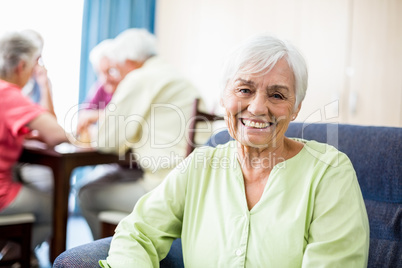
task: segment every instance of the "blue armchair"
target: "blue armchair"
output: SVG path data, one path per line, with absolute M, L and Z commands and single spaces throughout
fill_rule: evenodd
M 402 128 L 361 126 L 337 124 L 313 124 L 291 123 L 285 136 L 321 141 L 333 145 L 348 155 L 354 165 L 365 202 L 370 224 L 370 244 L 368 268 L 402 268 Z M 54 267 L 96 267 L 98 260 L 106 258 L 111 238 L 106 238 L 68 250 L 60 255 L 54 262 Z M 178 238 L 173 244 L 168 256 L 160 262 L 160 267 L 184 267 L 182 257 L 181 242 Z M 213 146 L 227 142 L 231 138 L 226 130 L 212 136 L 206 145 Z

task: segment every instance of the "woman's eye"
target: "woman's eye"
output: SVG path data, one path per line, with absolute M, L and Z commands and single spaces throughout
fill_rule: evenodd
M 284 99 L 282 95 L 277 93 L 276 93 L 272 95 L 273 98 L 278 99 Z
M 239 88 L 239 92 L 247 94 L 251 92 L 250 89 L 244 88 L 240 89 Z

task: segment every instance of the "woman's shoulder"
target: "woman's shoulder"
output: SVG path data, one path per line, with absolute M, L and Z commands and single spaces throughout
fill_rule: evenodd
M 34 103 L 30 101 L 28 97 L 23 95 L 21 90 L 22 89 L 17 86 L 13 84 L 3 81 L 2 80 L 3 83 L 0 82 L 0 100 L 2 104 L 2 106 L 13 107 L 22 106 L 22 105 L 26 106 L 28 105 L 35 106 L 35 104 Z
M 309 159 L 309 161 L 314 161 L 314 162 L 318 161 L 323 164 L 332 166 L 347 165 L 351 165 L 351 162 L 347 155 L 339 150 L 334 146 L 324 143 L 313 140 L 307 140 L 296 138 L 291 138 L 294 140 L 300 142 L 304 144 L 302 151 L 298 154 L 301 154 L 303 159 L 305 160 Z
M 6 81 L 0 79 L 0 94 L 4 95 L 6 94 L 10 94 L 10 92 L 14 94 L 21 94 L 22 96 L 21 90 L 17 85 L 10 83 Z

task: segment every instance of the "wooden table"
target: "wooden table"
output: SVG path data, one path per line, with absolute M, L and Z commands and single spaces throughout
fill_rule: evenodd
M 90 148 L 79 148 L 69 144 L 62 144 L 51 149 L 47 148 L 45 144 L 35 141 L 27 141 L 24 145 L 23 151 L 19 160 L 21 162 L 44 165 L 48 166 L 52 169 L 54 176 L 53 222 L 53 234 L 50 247 L 50 260 L 52 264 L 56 257 L 66 249 L 66 237 L 68 213 L 68 201 L 70 189 L 70 177 L 73 170 L 78 167 L 83 166 L 102 164 L 115 163 L 128 164 L 127 156 L 124 160 L 119 159 L 119 155 L 102 153 Z

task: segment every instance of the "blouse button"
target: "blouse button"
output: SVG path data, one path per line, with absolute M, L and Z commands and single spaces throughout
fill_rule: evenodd
M 237 249 L 239 250 L 236 250 L 235 254 L 238 256 L 240 256 L 242 254 L 242 250 L 241 249 Z

